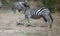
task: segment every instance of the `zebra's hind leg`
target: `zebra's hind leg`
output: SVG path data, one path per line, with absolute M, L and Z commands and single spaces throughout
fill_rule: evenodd
M 48 26 L 46 29 L 46 33 L 47 31 L 46 35 L 48 36 L 52 36 L 53 32 L 52 34 L 52 25 L 53 19 L 51 15 L 49 14 L 45 14 L 44 13 L 43 18 Z
M 44 13 L 43 18 L 47 24 L 49 28 L 52 28 L 52 24 L 53 20 L 52 16 L 49 14 L 45 14 Z

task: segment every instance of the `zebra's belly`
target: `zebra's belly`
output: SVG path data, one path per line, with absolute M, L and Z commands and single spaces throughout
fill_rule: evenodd
M 37 19 L 38 19 L 42 17 L 43 16 L 36 16 L 34 15 L 30 18 Z

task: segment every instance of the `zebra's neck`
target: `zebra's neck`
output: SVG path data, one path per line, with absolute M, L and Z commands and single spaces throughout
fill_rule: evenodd
M 28 10 L 32 9 L 29 7 L 24 6 L 22 10 L 23 12 L 24 10 L 24 13 Z

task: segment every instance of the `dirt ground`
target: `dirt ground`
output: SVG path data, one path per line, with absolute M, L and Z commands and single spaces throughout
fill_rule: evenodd
M 46 25 L 42 18 L 40 19 L 34 20 L 36 19 L 30 19 L 31 25 L 33 26 L 29 27 L 26 27 L 25 24 L 28 22 L 24 22 L 24 25 L 19 25 L 17 27 L 17 22 L 18 22 L 24 19 L 24 14 L 20 13 L 22 12 L 19 13 L 19 12 L 15 14 L 12 13 L 14 12 L 9 10 L 7 11 L 3 10 L 5 11 L 1 10 L 0 11 L 0 36 L 60 36 L 60 13 L 58 13 L 52 14 L 52 15 L 54 19 L 53 26 L 52 25 L 52 30 L 50 32 L 50 29 L 46 27 L 41 27 L 39 26 Z M 36 27 L 33 27 L 34 26 Z

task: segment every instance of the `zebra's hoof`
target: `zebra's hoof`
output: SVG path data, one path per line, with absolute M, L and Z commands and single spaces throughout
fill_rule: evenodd
M 50 28 L 52 28 L 52 25 L 50 25 Z
M 17 25 L 24 25 L 21 23 L 17 23 Z
M 33 26 L 31 25 L 27 25 L 27 27 Z

